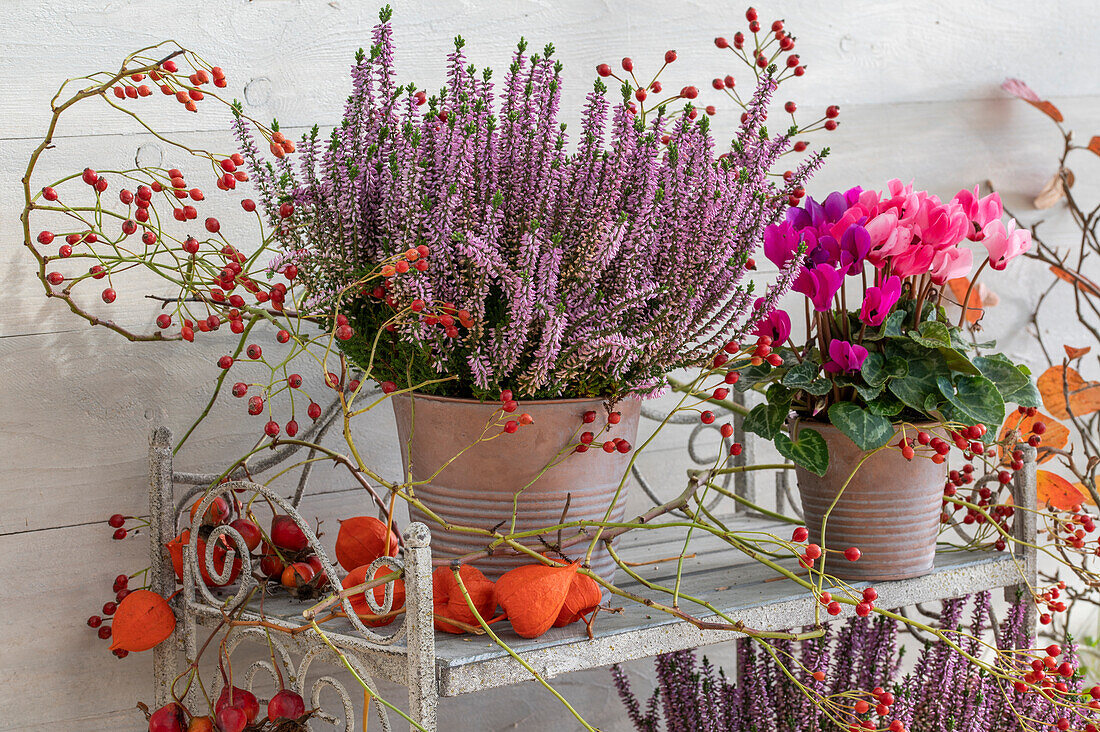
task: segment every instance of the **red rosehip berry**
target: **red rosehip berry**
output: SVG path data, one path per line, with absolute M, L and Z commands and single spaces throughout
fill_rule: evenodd
M 232 366 L 233 362 L 233 358 L 228 355 L 224 355 L 218 359 L 218 365 L 220 369 L 227 370 Z
M 89 185 L 95 185 L 99 178 L 95 170 L 89 168 L 85 168 L 82 173 L 82 180 Z
M 608 424 L 618 424 L 621 420 L 622 416 L 620 412 L 611 412 L 608 417 Z
M 264 431 L 267 436 L 272 437 L 276 437 L 280 432 L 280 427 L 278 423 L 273 420 L 269 420 L 265 425 Z
M 677 58 L 677 54 L 675 50 L 667 50 L 664 56 L 664 60 L 666 64 L 669 64 L 675 62 Z
M 589 410 L 584 413 L 582 418 L 583 423 L 588 424 L 593 423 L 596 419 L 597 415 L 595 411 Z
M 603 64 L 599 64 L 596 68 L 598 75 L 602 77 L 606 77 L 610 76 L 612 72 L 611 68 L 608 64 L 604 63 Z
M 262 356 L 262 348 L 257 344 L 250 344 L 246 349 L 246 354 L 249 358 L 253 360 L 259 360 Z
M 113 539 L 117 540 L 121 540 L 125 539 L 128 533 L 125 528 L 117 528 L 113 534 Z
M 797 527 L 792 534 L 792 541 L 796 543 L 801 543 L 807 540 L 808 536 L 808 530 L 804 527 Z
M 112 303 L 116 300 L 117 295 L 116 291 L 112 288 L 107 288 L 102 291 L 101 296 L 102 300 L 106 303 Z
M 624 57 L 621 62 L 622 69 L 627 72 L 632 72 L 633 68 L 633 64 L 632 60 L 628 57 Z
M 383 393 L 388 394 L 395 392 L 397 390 L 397 386 L 394 382 L 390 381 L 383 381 L 380 385 L 381 389 Z
M 220 229 L 220 223 L 215 217 L 210 217 L 205 220 L 205 227 L 208 232 L 213 233 L 217 233 Z
M 616 448 L 620 453 L 625 454 L 629 452 L 632 448 L 632 446 L 627 440 L 623 439 L 616 443 Z
M 722 37 L 716 37 L 714 40 L 715 46 L 721 49 L 729 48 L 729 43 L 726 38 Z
M 119 528 L 123 526 L 125 522 L 125 517 L 121 514 L 114 514 L 109 518 L 108 523 L 112 528 Z
M 307 414 L 311 419 L 315 420 L 319 418 L 321 414 L 321 409 L 320 405 L 312 401 L 308 406 L 307 410 Z
M 861 557 L 861 551 L 856 547 L 850 547 L 844 551 L 844 555 L 847 560 L 851 562 L 858 561 Z

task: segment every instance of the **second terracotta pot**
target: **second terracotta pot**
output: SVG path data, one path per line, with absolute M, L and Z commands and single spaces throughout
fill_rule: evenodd
M 933 567 L 938 536 L 946 468 L 922 457 L 908 462 L 896 449 L 883 450 L 866 460 L 848 483 L 825 523 L 824 544 L 821 536 L 824 516 L 864 454 L 852 441 L 831 424 L 803 423 L 801 427 L 817 430 L 825 440 L 829 450 L 829 467 L 823 477 L 801 468 L 796 469 L 804 516 L 811 541 L 829 549 L 824 572 L 848 580 L 885 580 L 909 578 L 927 574 Z M 842 554 L 848 547 L 856 547 L 863 553 L 859 561 L 849 562 Z M 895 435 L 890 442 L 896 444 L 901 435 Z
M 499 427 L 486 430 L 500 404 L 422 395 L 405 394 L 392 398 L 403 461 L 413 482 L 431 480 L 414 488 L 415 496 L 430 510 L 451 523 L 508 533 L 515 505 L 517 532 L 559 524 L 568 503 L 565 520 L 603 520 L 628 466 L 630 454 L 606 453 L 597 446 L 585 453 L 570 452 L 584 430 L 603 427 L 607 414 L 602 399 L 524 400 L 511 418 L 527 412 L 534 418 L 533 424 L 522 426 L 513 434 L 504 434 L 479 442 L 500 432 Z M 433 557 L 457 557 L 484 549 L 488 541 L 483 535 L 446 530 L 411 506 L 411 519 L 426 522 L 431 527 Z M 622 420 L 607 433 L 597 434 L 596 441 L 621 437 L 635 444 L 641 401 L 627 398 L 615 406 Z M 532 560 L 527 556 L 503 552 L 474 563 L 491 579 Z M 611 580 L 616 566 L 607 551 L 599 549 L 592 556 L 592 571 Z M 626 486 L 611 511 L 610 521 L 621 521 L 625 513 Z M 564 549 L 565 555 L 582 560 L 589 542 L 585 541 Z M 597 422 L 582 427 L 582 417 L 587 410 L 597 412 Z M 536 539 L 522 542 L 541 552 L 545 546 Z M 557 540 L 557 532 L 544 538 L 552 544 Z M 563 539 L 576 531 L 565 529 Z

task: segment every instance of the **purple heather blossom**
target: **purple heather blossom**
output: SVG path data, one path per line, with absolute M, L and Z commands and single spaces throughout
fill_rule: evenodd
M 868 288 L 863 301 L 860 312 L 860 321 L 871 327 L 878 327 L 885 321 L 893 307 L 900 297 L 901 289 L 901 281 L 899 277 L 893 275 L 888 278 L 881 285 Z
M 401 305 L 420 298 L 431 307 L 449 303 L 472 314 L 472 326 L 451 338 L 431 323 L 403 322 L 392 336 L 384 333 L 379 354 L 414 353 L 420 371 L 460 375 L 456 395 L 483 394 L 509 388 L 525 398 L 575 395 L 598 375 L 602 397 L 660 391 L 667 371 L 706 364 L 728 341 L 741 339 L 771 314 L 802 268 L 797 240 L 757 308 L 745 264 L 764 240 L 767 228 L 783 217 L 789 195 L 820 167 L 823 155 L 810 155 L 787 181 L 773 177 L 770 170 L 792 145 L 789 135 L 763 134 L 767 106 L 776 86 L 772 74 L 763 71 L 730 151 L 718 151 L 706 117 L 670 109 L 656 111 L 643 124 L 630 110 L 629 98 L 615 101 L 599 80 L 588 94 L 579 124 L 567 134 L 558 117 L 562 78 L 551 47 L 532 54 L 522 42 L 501 82 L 470 65 L 460 38 L 447 59 L 445 88 L 430 97 L 396 81 L 392 30 L 387 18 L 373 31 L 371 48 L 357 57 L 343 118 L 326 142 L 316 131 L 301 142 L 297 170 L 287 157 L 270 165 L 261 158 L 247 122 L 237 119 L 235 130 L 265 213 L 274 225 L 280 202 L 293 200 L 296 212 L 275 231 L 283 252 L 308 251 L 297 263 L 306 301 L 323 314 L 339 306 L 359 315 L 356 330 L 369 339 L 393 312 L 385 300 Z M 361 292 L 361 276 L 420 244 L 430 248 L 428 271 L 393 278 L 383 299 Z M 374 363 L 379 378 L 404 378 L 407 365 L 382 354 Z
M 867 349 L 860 345 L 837 339 L 833 339 L 829 344 L 828 348 L 830 361 L 823 363 L 824 370 L 829 373 L 837 373 L 859 371 L 868 354 Z

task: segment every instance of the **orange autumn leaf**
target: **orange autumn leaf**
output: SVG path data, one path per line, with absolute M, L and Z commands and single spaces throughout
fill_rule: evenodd
M 360 620 L 370 627 L 379 627 L 391 624 L 396 617 L 386 617 L 377 619 L 367 601 L 364 592 L 349 596 L 349 601 L 354 611 L 360 616 Z M 346 589 L 364 583 L 369 569 L 369 564 L 354 568 L 342 581 L 342 587 Z M 392 596 L 391 611 L 400 609 L 404 607 L 406 597 L 404 580 L 398 579 L 393 582 L 394 587 Z M 382 606 L 385 596 L 385 585 L 373 587 L 373 592 L 376 603 Z M 375 572 L 374 579 L 379 579 L 390 574 L 394 571 L 387 566 L 382 566 Z
M 158 594 L 148 590 L 137 590 L 128 594 L 118 605 L 113 618 L 111 635 L 112 639 L 111 650 L 124 650 L 130 652 L 141 652 L 152 648 L 167 639 L 175 629 L 176 619 L 173 612 L 165 599 Z
M 343 569 L 350 571 L 365 564 L 369 564 L 381 556 L 396 556 L 398 549 L 397 536 L 380 520 L 372 516 L 358 516 L 341 521 L 335 546 L 335 552 L 338 562 Z
M 1078 289 L 1088 294 L 1096 296 L 1100 296 L 1100 288 L 1078 274 L 1066 270 L 1053 264 L 1049 269 L 1056 276 L 1060 279 L 1073 285 Z
M 1082 483 L 1074 483 L 1074 487 L 1081 492 L 1084 497 L 1084 502 L 1088 504 L 1094 506 L 1098 504 L 1093 500 L 1092 495 L 1086 486 Z
M 1070 418 L 1070 409 L 1074 416 L 1080 417 L 1091 413 L 1100 409 L 1100 382 L 1085 381 L 1075 369 L 1057 365 L 1049 368 L 1037 379 L 1037 386 L 1045 406 L 1056 418 L 1065 419 Z M 1069 398 L 1068 407 L 1066 402 L 1067 393 Z
M 1100 156 L 1100 136 L 1093 136 L 1088 144 L 1087 149 Z
M 1077 348 L 1066 345 L 1062 345 L 1069 359 L 1074 360 L 1082 357 L 1091 351 L 1091 346 L 1087 346 L 1083 348 Z
M 450 567 L 442 565 L 433 572 L 433 610 L 436 616 L 434 623 L 437 630 L 455 634 L 460 634 L 466 632 L 463 628 L 443 622 L 439 616 L 474 626 L 479 626 L 478 620 L 471 611 Z M 488 621 L 496 608 L 495 585 L 476 567 L 469 565 L 460 565 L 459 574 L 474 606 L 482 619 Z
M 518 567 L 504 574 L 496 583 L 496 600 L 504 610 L 517 634 L 526 638 L 534 638 L 542 635 L 554 625 L 569 594 L 573 578 L 576 574 L 577 562 L 566 566 L 553 566 L 542 564 L 534 564 Z
M 1043 100 L 1034 101 L 1029 99 L 1025 99 L 1029 104 L 1043 112 L 1055 121 L 1060 123 L 1064 121 L 1064 117 L 1058 108 L 1049 101 Z
M 1059 510 L 1068 511 L 1076 511 L 1087 498 L 1086 493 L 1079 489 L 1064 478 L 1054 473 L 1041 469 L 1037 473 L 1037 493 L 1039 505 L 1049 505 Z
M 1009 431 L 1016 430 L 1019 434 L 1018 439 L 1025 440 L 1031 433 L 1032 426 L 1037 422 L 1045 423 L 1046 429 L 1042 436 L 1042 446 L 1058 449 L 1064 448 L 1068 443 L 1070 435 L 1070 430 L 1054 418 L 1039 411 L 1032 416 L 1027 416 L 1016 410 L 1011 410 L 1008 414 L 999 434 L 998 442 L 1004 442 L 1009 436 Z M 1040 463 L 1047 462 L 1056 456 L 1052 453 L 1046 451 L 1039 460 Z M 1005 451 L 1002 447 L 1001 454 L 1003 460 L 1006 456 Z
M 967 305 L 967 320 L 971 323 L 976 323 L 982 315 L 983 308 L 980 296 L 977 287 L 970 289 L 970 279 L 964 277 L 950 279 L 948 282 L 956 301 L 962 306 L 963 299 L 965 298 L 968 290 L 970 290 L 970 296 Z

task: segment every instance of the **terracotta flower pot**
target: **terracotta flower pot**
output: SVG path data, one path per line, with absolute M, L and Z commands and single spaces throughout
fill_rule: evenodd
M 515 434 L 502 434 L 486 442 L 477 442 L 500 405 L 467 400 L 408 394 L 392 398 L 404 464 L 410 468 L 412 481 L 432 480 L 414 488 L 416 497 L 441 518 L 460 525 L 508 531 L 512 518 L 514 501 L 517 511 L 517 532 L 560 524 L 569 497 L 566 520 L 603 520 L 627 468 L 630 454 L 606 453 L 598 447 L 581 454 L 569 452 L 582 431 L 582 415 L 591 409 L 601 416 L 591 427 L 601 427 L 605 418 L 604 403 L 597 399 L 521 401 L 516 417 L 525 411 L 534 418 L 533 424 L 521 426 Z M 484 549 L 489 541 L 481 535 L 446 530 L 410 506 L 413 520 L 425 521 L 433 531 L 432 549 L 435 556 L 456 557 Z M 597 441 L 620 436 L 635 444 L 641 401 L 628 398 L 615 405 L 622 417 L 609 433 L 598 434 Z M 529 557 L 503 552 L 476 562 L 476 566 L 493 580 L 509 569 L 531 562 Z M 607 551 L 600 549 L 592 557 L 592 570 L 611 580 L 616 566 Z M 623 520 L 626 495 L 625 488 L 611 512 L 610 521 Z M 588 541 L 565 548 L 567 557 L 582 559 Z M 523 542 L 541 552 L 544 546 L 535 538 Z M 558 538 L 556 531 L 545 539 L 552 543 Z M 494 429 L 484 436 L 489 438 L 499 430 Z
M 803 423 L 803 428 L 812 428 L 821 434 L 829 448 L 829 466 L 824 478 L 800 467 L 796 469 L 804 516 L 811 541 L 835 551 L 828 554 L 825 572 L 846 580 L 890 580 L 921 576 L 931 571 L 934 562 L 946 468 L 922 457 L 909 462 L 896 450 L 883 450 L 864 462 L 844 490 L 825 523 L 825 541 L 821 536 L 823 517 L 864 454 L 849 438 L 830 424 Z M 843 550 L 855 546 L 863 553 L 859 561 L 851 562 L 843 557 Z M 901 437 L 896 434 L 892 440 L 895 444 Z

